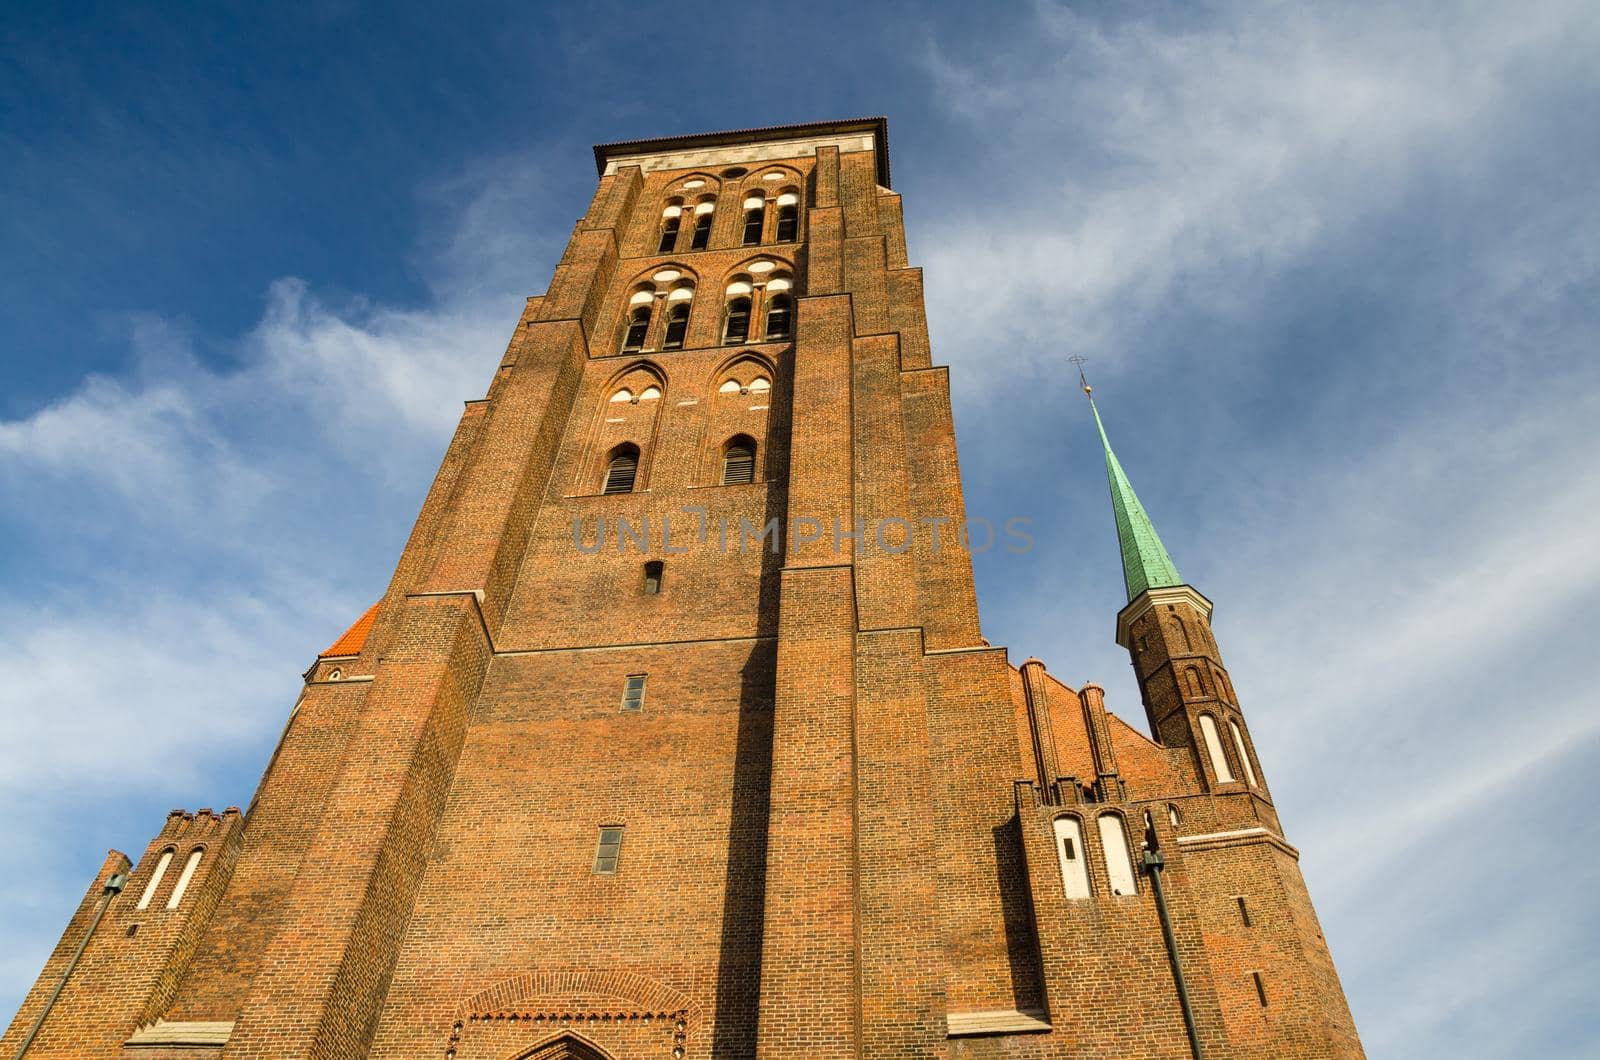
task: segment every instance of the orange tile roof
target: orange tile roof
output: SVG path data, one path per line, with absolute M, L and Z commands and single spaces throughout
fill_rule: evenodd
M 319 657 L 358 655 L 363 647 L 374 620 L 379 604 L 375 603 L 359 618 L 329 647 L 320 653 Z

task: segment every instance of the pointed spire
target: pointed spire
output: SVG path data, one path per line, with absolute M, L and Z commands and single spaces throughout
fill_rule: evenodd
M 1130 602 L 1148 589 L 1176 586 L 1184 584 L 1145 510 L 1136 495 L 1111 447 L 1092 396 L 1092 389 L 1085 381 L 1082 388 L 1088 396 L 1104 451 L 1113 509 L 1119 540 L 1125 583 Z

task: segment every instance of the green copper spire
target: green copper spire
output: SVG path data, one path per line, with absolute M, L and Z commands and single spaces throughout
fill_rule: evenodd
M 1119 541 L 1125 582 L 1130 602 L 1147 589 L 1183 585 L 1181 578 L 1113 452 L 1091 394 L 1090 403 L 1103 445 L 1113 508 Z

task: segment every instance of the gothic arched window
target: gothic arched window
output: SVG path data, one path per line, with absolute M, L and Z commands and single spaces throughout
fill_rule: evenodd
M 607 465 L 602 491 L 603 494 L 619 494 L 632 492 L 637 474 L 639 450 L 630 444 L 619 447 L 613 454 Z
M 1228 723 L 1241 766 L 1245 773 L 1248 784 L 1252 787 L 1258 786 L 1257 778 L 1247 751 L 1240 727 L 1234 720 L 1229 719 Z
M 148 908 L 174 857 L 175 851 L 172 847 L 163 851 L 149 880 L 136 905 L 136 910 L 143 910 Z
M 1098 818 L 1098 826 L 1110 884 L 1113 895 L 1129 895 L 1137 893 L 1137 889 L 1125 825 L 1121 816 L 1114 813 L 1105 813 Z
M 1199 721 L 1203 740 L 1215 774 L 1219 782 L 1231 782 L 1235 780 L 1227 761 L 1215 719 L 1209 714 L 1200 714 Z
M 754 440 L 742 435 L 731 440 L 723 450 L 722 484 L 740 484 L 754 482 L 756 447 Z
M 691 250 L 702 250 L 707 248 L 713 220 L 715 204 L 713 200 L 708 199 L 697 204 L 695 208 L 695 221 L 691 241 Z
M 786 190 L 777 197 L 778 211 L 777 215 L 776 242 L 792 242 L 797 239 L 798 229 L 798 194 L 792 190 Z
M 671 306 L 668 312 L 663 345 L 663 350 L 675 350 L 683 348 L 689 315 L 689 306 L 687 302 L 680 302 Z
M 744 200 L 744 222 L 742 240 L 743 245 L 757 245 L 762 242 L 765 214 L 766 200 L 762 194 L 752 194 Z
M 765 336 L 768 340 L 787 339 L 792 334 L 792 301 L 787 295 L 780 294 L 771 298 L 767 311 Z
M 1054 829 L 1065 894 L 1068 899 L 1089 898 L 1091 894 L 1086 855 L 1080 821 L 1071 815 L 1055 818 Z
M 747 295 L 739 295 L 729 300 L 723 336 L 724 344 L 736 344 L 743 343 L 748 340 L 751 306 L 751 298 Z
M 664 209 L 658 253 L 671 253 L 675 248 L 681 225 L 683 208 L 681 202 L 675 201 Z
M 642 349 L 648 337 L 652 311 L 649 303 L 635 305 L 630 311 L 622 345 L 622 352 L 635 352 Z
M 167 901 L 165 908 L 169 910 L 178 908 L 199 865 L 204 853 L 203 848 L 196 848 L 190 853 Z

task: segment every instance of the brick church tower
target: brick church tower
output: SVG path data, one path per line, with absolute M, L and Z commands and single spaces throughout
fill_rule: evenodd
M 1116 637 L 1131 652 L 1155 741 L 1108 712 L 1097 686 L 1068 687 L 1033 658 L 1017 667 L 981 637 L 970 564 L 955 531 L 964 518 L 946 371 L 931 362 L 919 270 L 910 266 L 881 118 L 669 138 L 598 146 L 599 186 L 542 296 L 530 298 L 482 399 L 469 402 L 386 593 L 311 667 L 249 810 L 175 812 L 136 859 L 112 851 L 0 1045 L 1 1057 L 281 1058 L 1188 1057 L 1359 1057 L 1362 1047 L 1210 626 L 1211 603 L 1180 579 L 1107 442 L 1105 452 L 1128 590 Z

